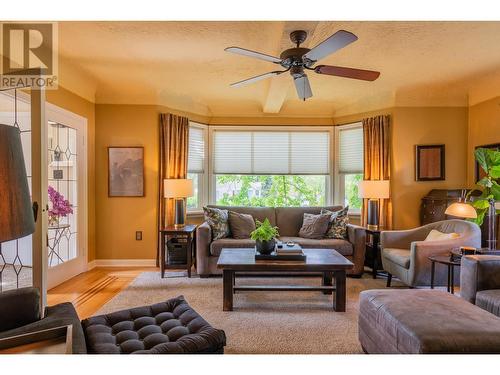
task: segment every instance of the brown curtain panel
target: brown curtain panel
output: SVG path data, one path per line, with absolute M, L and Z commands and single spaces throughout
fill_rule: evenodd
M 189 122 L 188 118 L 167 113 L 165 114 L 160 114 L 160 129 L 159 166 L 158 220 L 158 227 L 161 228 L 173 224 L 174 218 L 174 199 L 164 199 L 163 194 L 164 185 L 163 179 L 182 178 L 187 178 L 188 149 L 189 145 Z M 160 238 L 158 238 L 157 265 L 159 261 L 160 247 Z
M 390 180 L 390 173 L 391 163 L 390 156 L 391 150 L 390 127 L 390 116 L 383 115 L 374 117 L 363 119 L 364 151 L 364 180 Z M 379 199 L 379 225 L 386 229 L 392 229 L 392 204 L 391 199 Z M 365 227 L 367 223 L 367 215 L 368 199 L 363 199 L 361 223 Z

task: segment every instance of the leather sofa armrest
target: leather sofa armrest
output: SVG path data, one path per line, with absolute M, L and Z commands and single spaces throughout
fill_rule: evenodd
M 0 332 L 11 330 L 40 320 L 41 319 L 40 298 L 40 294 L 38 288 L 29 287 L 6 291 L 1 293 L 0 294 Z
M 353 248 L 353 261 L 354 265 L 353 274 L 360 275 L 364 272 L 364 263 L 366 247 L 366 232 L 365 228 L 357 225 L 349 224 L 347 225 L 348 237 L 348 241 L 352 244 Z
M 483 290 L 500 289 L 500 256 L 496 255 L 472 255 L 462 257 L 461 264 L 460 287 L 460 293 L 461 297 L 470 302 L 475 303 L 477 292 Z
M 210 226 L 206 221 L 197 227 L 196 234 L 196 263 L 197 271 L 198 275 L 206 275 L 210 273 L 209 268 L 208 259 L 210 255 L 210 245 L 212 241 L 212 231 Z

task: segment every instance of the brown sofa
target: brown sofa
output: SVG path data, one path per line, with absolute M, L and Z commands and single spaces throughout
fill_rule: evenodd
M 354 267 L 349 274 L 358 276 L 362 274 L 365 254 L 366 233 L 363 227 L 348 224 L 348 240 L 336 239 L 323 239 L 317 240 L 301 238 L 298 233 L 302 225 L 304 213 L 320 214 L 322 208 L 333 211 L 340 210 L 342 206 L 314 207 L 242 207 L 220 206 L 210 205 L 208 206 L 252 215 L 255 220 L 263 221 L 265 217 L 269 219 L 272 225 L 278 226 L 282 241 L 292 241 L 298 243 L 304 248 L 315 248 L 334 249 L 354 263 Z M 250 239 L 242 239 L 226 238 L 212 241 L 211 227 L 205 222 L 197 228 L 196 237 L 196 262 L 197 272 L 200 278 L 222 273 L 217 267 L 218 258 L 223 248 L 246 248 L 255 246 L 255 242 Z
M 416 289 L 406 290 L 370 290 L 361 292 L 358 326 L 359 340 L 365 352 L 390 354 L 401 353 L 411 354 L 426 353 L 500 353 L 500 256 L 482 255 L 464 256 L 461 266 L 460 291 L 461 297 L 441 291 Z

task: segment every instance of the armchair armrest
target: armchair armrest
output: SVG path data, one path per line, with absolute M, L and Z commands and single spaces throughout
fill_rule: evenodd
M 7 331 L 13 329 L 32 323 L 41 319 L 40 298 L 40 294 L 38 288 L 29 287 L 27 288 L 21 288 L 0 293 L 0 332 Z
M 500 289 L 500 256 L 494 255 L 473 255 L 469 256 L 464 256 L 461 261 L 460 292 L 461 297 L 470 302 L 475 303 L 477 292 L 483 290 Z
M 348 241 L 352 244 L 353 248 L 353 258 L 354 268 L 352 271 L 353 274 L 358 275 L 362 275 L 364 268 L 364 263 L 366 247 L 366 232 L 365 228 L 357 225 L 349 224 L 347 226 L 348 237 Z
M 209 247 L 212 240 L 212 231 L 210 226 L 206 221 L 197 227 L 196 234 L 196 263 L 197 271 L 198 275 L 204 275 L 209 273 L 209 268 L 208 259 L 210 255 Z

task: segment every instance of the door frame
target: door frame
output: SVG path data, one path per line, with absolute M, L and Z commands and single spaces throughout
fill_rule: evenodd
M 77 136 L 77 149 L 78 157 L 77 161 L 78 185 L 78 238 L 77 245 L 78 257 L 52 267 L 48 267 L 47 278 L 47 289 L 52 288 L 73 277 L 83 272 L 87 271 L 88 265 L 88 166 L 87 151 L 88 129 L 88 122 L 86 118 L 50 103 L 46 102 L 46 122 L 45 126 L 48 126 L 48 121 L 54 121 L 73 128 L 77 130 L 77 134 L 82 134 L 83 138 L 80 143 Z

